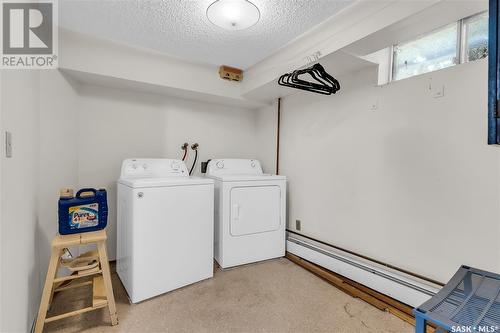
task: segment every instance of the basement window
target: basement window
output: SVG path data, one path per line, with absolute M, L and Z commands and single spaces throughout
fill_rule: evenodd
M 394 46 L 393 63 L 393 80 L 398 80 L 452 66 L 457 62 L 458 48 L 457 36 L 458 24 L 454 23 L 445 27 L 435 31 L 420 38 L 409 42 L 399 44 Z
M 486 12 L 481 14 L 473 16 L 464 20 L 464 39 L 465 51 L 464 53 L 466 62 L 472 61 L 484 58 L 486 58 L 488 54 L 488 13 Z
M 481 59 L 486 57 L 488 53 L 488 13 L 484 12 L 461 20 L 440 28 L 411 41 L 397 44 L 393 46 L 392 61 L 392 81 L 399 80 L 453 66 L 457 64 Z

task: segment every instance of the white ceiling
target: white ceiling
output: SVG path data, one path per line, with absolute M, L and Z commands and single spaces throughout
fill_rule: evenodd
M 206 9 L 215 0 L 61 0 L 59 10 L 59 24 L 64 28 L 125 44 L 154 50 L 189 61 L 214 65 L 228 65 L 246 69 L 275 52 L 285 44 L 354 2 L 353 0 L 251 0 L 261 11 L 260 21 L 253 27 L 240 31 L 226 31 L 210 23 L 206 16 Z

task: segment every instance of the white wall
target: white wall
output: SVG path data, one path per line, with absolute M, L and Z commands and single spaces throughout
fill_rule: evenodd
M 302 233 L 330 243 L 441 281 L 447 281 L 462 263 L 485 269 L 500 272 L 500 231 L 499 154 L 498 147 L 487 145 L 487 61 L 483 60 L 393 83 L 383 87 L 374 87 L 376 73 L 358 73 L 343 81 L 344 87 L 337 95 L 329 96 L 301 93 L 285 98 L 282 105 L 281 172 L 289 178 L 289 225 L 293 230 L 296 218 L 302 221 Z M 434 87 L 445 85 L 445 97 L 433 98 L 428 90 L 430 82 Z M 371 110 L 370 105 L 378 103 L 378 110 Z
M 3 210 L 3 194 L 1 188 L 3 188 L 3 183 L 2 179 L 3 173 L 3 165 L 4 161 L 3 158 L 0 158 L 0 241 L 4 240 L 3 239 L 2 227 L 3 223 L 3 214 L 1 213 Z M 0 71 L 0 135 L 4 135 L 3 116 L 3 104 L 2 100 L 3 92 L 2 94 L 3 88 L 3 71 Z M 3 286 L 3 280 L 2 276 L 3 270 L 2 266 L 3 250 L 0 244 L 0 299 L 2 299 L 4 295 Z M 3 308 L 3 303 L 0 303 L 0 329 L 2 328 L 3 316 L 4 316 L 2 306 Z M 0 145 L 5 143 L 0 139 Z
M 1 212 L 1 230 L 0 235 L 1 257 L 0 261 L 1 265 L 0 305 L 1 317 L 0 332 L 26 332 L 30 329 L 38 307 L 39 295 L 38 283 L 39 279 L 39 270 L 37 256 L 37 211 L 38 141 L 39 126 L 38 106 L 39 100 L 39 74 L 35 71 L 7 71 L 2 71 L 1 96 L 1 110 L 2 143 L 1 156 L 2 161 Z M 4 151 L 4 130 L 10 131 L 13 136 L 13 158 L 5 158 Z
M 120 44 L 71 31 L 60 29 L 60 55 L 59 68 L 88 73 L 93 73 L 107 77 L 154 85 L 164 87 L 184 93 L 195 92 L 191 95 L 194 99 L 199 95 L 203 95 L 207 98 L 231 100 L 242 102 L 241 93 L 241 85 L 225 80 L 221 80 L 218 75 L 218 67 L 191 63 L 183 59 L 170 57 L 165 54 L 140 48 Z
M 3 235 L 2 231 L 3 227 L 3 214 L 1 213 L 3 210 L 3 194 L 1 188 L 3 188 L 3 169 L 4 159 L 0 157 L 0 242 L 3 240 Z M 0 136 L 4 135 L 3 104 L 3 89 L 4 81 L 3 83 L 4 71 L 0 71 Z M 4 291 L 2 274 L 3 272 L 2 261 L 4 251 L 0 243 L 0 300 L 4 297 Z M 0 303 L 0 329 L 2 328 L 2 324 L 4 315 L 3 310 L 3 303 Z M 0 144 L 5 144 L 4 140 L 0 140 Z
M 77 186 L 77 151 L 76 147 L 78 131 L 74 130 L 76 115 L 76 94 L 73 87 L 58 71 L 2 71 L 2 129 L 13 132 L 13 157 L 9 159 L 4 157 L 3 145 L 4 135 L 2 130 L 2 187 L 1 262 L 2 275 L 1 286 L 1 319 L 0 332 L 25 332 L 29 330 L 38 308 L 40 294 L 45 278 L 50 252 L 50 243 L 57 232 L 57 204 L 59 187 Z
M 277 126 L 278 104 L 276 99 L 273 105 L 256 110 L 257 124 L 257 140 L 256 138 L 257 153 L 256 158 L 260 160 L 265 173 L 276 174 L 276 154 L 277 132 Z
M 256 114 L 249 110 L 115 89 L 77 84 L 59 71 L 28 72 L 24 71 L 2 72 L 1 127 L 14 132 L 14 157 L 6 160 L 2 154 L 1 231 L 1 316 L 0 331 L 24 332 L 29 330 L 36 313 L 50 253 L 50 243 L 57 231 L 57 210 L 58 190 L 63 187 L 106 187 L 109 191 L 110 214 L 108 246 L 111 260 L 115 257 L 116 241 L 115 235 L 116 221 L 116 185 L 122 160 L 131 157 L 158 157 L 181 158 L 180 145 L 185 142 L 200 144 L 199 161 L 211 158 L 231 157 L 256 158 L 259 132 Z M 195 173 L 199 174 L 199 163 Z
M 39 164 L 38 176 L 39 188 L 38 212 L 39 220 L 37 234 L 38 234 L 40 270 L 40 286 L 42 290 L 50 255 L 50 243 L 58 231 L 58 210 L 59 189 L 65 187 L 77 188 L 78 182 L 78 150 L 77 146 L 79 130 L 77 120 L 77 96 L 75 90 L 76 84 L 69 80 L 56 70 L 40 71 L 40 96 L 39 107 L 40 111 Z
M 116 244 L 115 230 L 116 226 L 116 185 L 123 159 L 133 157 L 158 157 L 181 158 L 180 145 L 185 142 L 200 144 L 198 161 L 214 158 L 229 157 L 255 158 L 258 132 L 256 114 L 249 110 L 96 86 L 82 86 L 74 82 L 59 71 L 4 71 L 1 77 L 1 122 L 2 130 L 11 130 L 14 140 L 14 157 L 8 160 L 2 156 L 1 228 L 0 232 L 1 242 L 1 316 L 0 331 L 27 332 L 35 316 L 50 254 L 50 242 L 57 232 L 57 210 L 58 190 L 63 187 L 106 187 L 109 191 L 110 214 L 108 246 L 111 260 L 115 258 Z M 195 156 L 191 154 L 189 164 Z M 199 174 L 199 163 L 195 173 Z
M 199 162 L 212 158 L 234 157 L 247 158 L 255 158 L 257 147 L 256 117 L 254 112 L 248 110 L 175 98 L 88 85 L 84 85 L 78 91 L 78 117 L 77 121 L 79 132 L 78 155 L 78 172 L 79 186 L 104 187 L 108 190 L 109 217 L 108 222 L 108 246 L 111 260 L 115 258 L 116 248 L 116 182 L 120 174 L 121 162 L 127 158 L 182 158 L 180 147 L 184 142 L 199 143 Z M 194 156 L 191 152 L 188 168 Z M 199 174 L 199 164 L 195 174 Z

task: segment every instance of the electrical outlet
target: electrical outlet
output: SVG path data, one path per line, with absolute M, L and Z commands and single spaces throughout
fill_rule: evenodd
M 298 231 L 302 230 L 301 229 L 301 220 L 296 220 L 295 223 L 295 229 Z

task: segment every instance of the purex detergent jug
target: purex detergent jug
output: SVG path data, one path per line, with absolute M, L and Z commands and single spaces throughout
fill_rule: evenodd
M 59 232 L 61 235 L 86 232 L 101 230 L 105 228 L 107 223 L 108 208 L 107 203 L 107 194 L 105 189 L 84 188 L 79 190 L 74 198 L 71 190 L 65 189 L 61 191 L 61 195 L 59 201 L 58 216 L 59 214 Z

